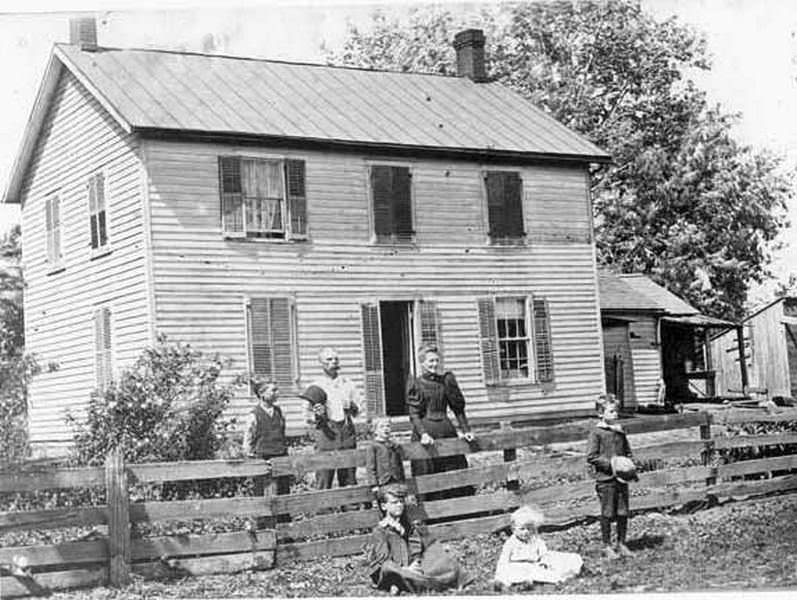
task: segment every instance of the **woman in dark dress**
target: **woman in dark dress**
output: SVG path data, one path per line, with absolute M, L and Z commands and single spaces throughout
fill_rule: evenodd
M 437 373 L 441 354 L 436 346 L 426 345 L 419 350 L 419 359 L 421 363 L 421 375 L 415 378 L 409 383 L 407 397 L 408 411 L 413 430 L 411 439 L 427 446 L 433 446 L 435 439 L 458 437 L 457 431 L 447 414 L 449 408 L 454 414 L 461 430 L 459 436 L 470 442 L 475 439 L 470 429 L 465 412 L 465 400 L 453 374 L 449 371 L 441 375 Z M 417 476 L 467 468 L 469 463 L 463 454 L 425 459 L 411 460 L 412 475 Z M 431 500 L 472 494 L 474 489 L 470 486 L 436 492 L 424 495 L 424 500 Z

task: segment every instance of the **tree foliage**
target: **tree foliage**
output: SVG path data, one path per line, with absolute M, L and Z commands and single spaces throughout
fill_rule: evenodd
M 159 336 L 157 344 L 144 350 L 135 363 L 110 384 L 103 394 L 94 394 L 83 417 L 70 414 L 66 420 L 73 430 L 72 460 L 77 464 L 101 465 L 111 448 L 122 447 L 127 462 L 194 460 L 213 458 L 226 441 L 235 420 L 223 418 L 222 414 L 240 381 L 236 377 L 230 385 L 219 383 L 219 378 L 227 363 L 217 355 L 209 356 L 184 344 L 171 342 L 164 336 Z
M 657 21 L 633 1 L 570 0 L 499 5 L 481 10 L 479 27 L 485 29 L 489 78 L 513 88 L 542 109 L 611 153 L 614 163 L 594 173 L 593 198 L 599 263 L 620 272 L 643 272 L 709 314 L 732 319 L 741 316 L 749 285 L 765 280 L 778 234 L 784 226 L 786 203 L 794 188 L 795 174 L 784 169 L 780 158 L 739 144 L 731 133 L 736 117 L 711 104 L 690 78 L 694 72 L 711 68 L 704 36 L 674 19 Z M 438 6 L 411 10 L 402 16 L 377 11 L 366 29 L 349 24 L 348 37 L 339 49 L 325 49 L 330 63 L 385 69 L 455 74 L 455 54 L 450 42 L 457 31 L 473 25 L 472 15 L 457 16 Z

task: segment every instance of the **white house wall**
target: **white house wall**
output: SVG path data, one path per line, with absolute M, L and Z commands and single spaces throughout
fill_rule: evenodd
M 44 365 L 55 363 L 59 368 L 51 373 L 46 370 L 33 380 L 29 393 L 31 441 L 39 447 L 59 444 L 71 437 L 63 419 L 66 411 L 78 412 L 85 405 L 94 386 L 94 336 L 92 314 L 97 305 L 105 303 L 111 306 L 114 363 L 119 366 L 131 361 L 149 341 L 144 265 L 140 162 L 132 142 L 70 73 L 61 76 L 22 190 L 23 263 L 26 282 L 25 301 L 26 349 L 36 354 Z M 87 185 L 88 176 L 100 169 L 105 171 L 107 223 L 112 254 L 91 260 Z M 59 191 L 61 207 L 61 241 L 64 271 L 50 274 L 46 261 L 45 198 L 55 191 Z
M 300 372 L 303 386 L 320 371 L 315 359 L 321 346 L 334 345 L 340 351 L 344 372 L 362 386 L 363 375 L 360 303 L 382 299 L 412 300 L 421 298 L 438 301 L 446 366 L 457 374 L 469 403 L 469 415 L 489 417 L 592 409 L 595 394 L 602 389 L 603 371 L 586 174 L 581 167 L 521 167 L 524 184 L 524 212 L 530 246 L 523 248 L 487 246 L 481 165 L 439 160 L 396 161 L 412 166 L 416 243 L 412 248 L 370 243 L 368 164 L 387 162 L 357 155 L 315 151 L 287 152 L 206 144 L 150 141 L 143 143 L 151 215 L 156 329 L 206 351 L 217 351 L 234 361 L 233 371 L 248 369 L 243 302 L 247 295 L 292 295 L 296 300 Z M 306 160 L 306 188 L 310 241 L 304 242 L 224 239 L 221 232 L 218 181 L 218 155 L 289 156 Z M 478 335 L 477 296 L 537 293 L 549 300 L 555 368 L 555 390 L 545 393 L 537 386 L 511 387 L 505 402 L 489 403 L 484 386 Z M 298 426 L 301 404 L 292 391 L 284 391 L 282 403 L 291 428 Z M 241 396 L 232 413 L 243 413 L 250 399 Z

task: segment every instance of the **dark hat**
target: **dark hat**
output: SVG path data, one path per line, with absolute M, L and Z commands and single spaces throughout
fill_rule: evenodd
M 634 481 L 638 481 L 637 469 L 633 461 L 629 458 L 625 456 L 615 456 L 610 459 L 613 474 L 621 483 L 628 483 Z
M 299 397 L 310 402 L 312 405 L 321 404 L 325 404 L 327 400 L 326 392 L 320 387 L 316 385 L 309 385 L 299 396 Z

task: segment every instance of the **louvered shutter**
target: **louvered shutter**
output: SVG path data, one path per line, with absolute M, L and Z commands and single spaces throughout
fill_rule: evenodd
M 88 182 L 89 209 L 90 221 L 90 240 L 91 248 L 97 248 L 99 245 L 99 233 L 97 209 L 97 197 L 96 182 L 94 177 L 91 177 Z
M 287 191 L 288 211 L 290 218 L 290 236 L 296 238 L 303 238 L 307 236 L 307 213 L 305 167 L 305 161 L 301 160 L 287 160 L 285 164 L 286 173 Z
M 392 197 L 392 184 L 391 167 L 378 165 L 371 166 L 371 188 L 373 205 L 374 225 L 374 232 L 378 238 L 390 237 L 393 232 L 392 207 L 391 205 Z
M 60 262 L 61 257 L 60 238 L 60 198 L 56 196 L 52 198 L 51 206 L 52 234 L 53 262 Z
M 418 309 L 418 318 L 419 326 L 418 337 L 421 345 L 431 344 L 437 346 L 441 354 L 441 370 L 443 353 L 442 342 L 442 338 L 440 330 L 440 324 L 439 311 L 436 302 L 430 301 L 419 301 L 417 305 Z
M 494 302 L 492 298 L 479 298 L 478 303 L 480 338 L 480 343 L 485 381 L 487 385 L 498 383 L 500 379 L 500 370 L 497 337 L 497 332 Z
M 222 228 L 225 234 L 245 236 L 244 215 L 244 207 L 241 180 L 241 161 L 239 157 L 219 157 L 219 170 L 221 201 L 221 210 Z
M 106 218 L 105 187 L 104 175 L 102 173 L 98 173 L 95 178 L 96 192 L 95 191 L 96 203 L 98 238 L 99 246 L 104 247 L 107 243 Z
M 549 311 L 547 301 L 542 298 L 533 298 L 534 337 L 536 361 L 537 373 L 537 381 L 544 383 L 552 382 L 554 378 L 554 370 L 550 324 Z
M 486 185 L 489 227 L 488 234 L 491 238 L 502 238 L 506 236 L 505 225 L 504 207 L 505 207 L 504 195 L 503 172 L 492 171 L 486 173 L 485 179 Z
M 292 342 L 292 317 L 291 302 L 289 298 L 270 298 L 270 321 L 273 367 L 272 376 L 283 389 L 290 389 L 295 384 L 293 363 Z
M 411 183 L 411 175 L 409 167 L 392 167 L 392 185 L 393 199 L 392 203 L 393 211 L 393 226 L 395 234 L 398 240 L 405 241 L 412 240 L 414 236 L 412 214 Z
M 53 234 L 54 232 L 53 225 L 53 198 L 47 198 L 45 201 L 45 218 L 46 240 L 46 245 L 47 259 L 48 263 L 55 263 Z
M 505 205 L 503 213 L 504 220 L 503 229 L 506 237 L 515 238 L 521 238 L 524 234 L 524 229 L 522 209 L 522 181 L 518 172 L 504 172 L 504 191 L 503 195 Z
M 254 374 L 265 377 L 273 377 L 272 366 L 272 354 L 270 328 L 270 304 L 268 298 L 251 298 L 249 312 L 249 325 L 251 368 Z
M 365 374 L 365 388 L 367 407 L 367 414 L 371 417 L 384 414 L 384 390 L 381 335 L 379 309 L 378 304 L 363 304 L 361 308 Z

